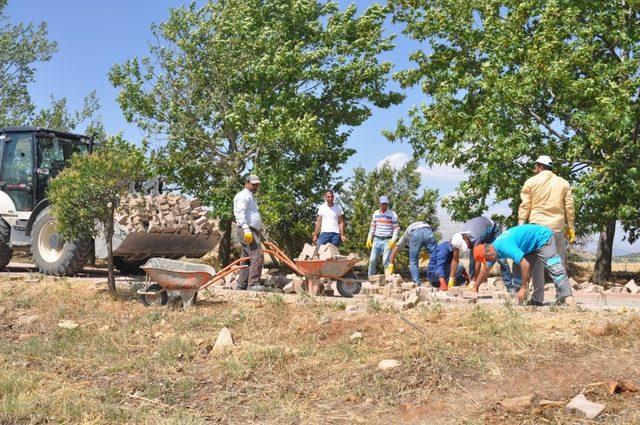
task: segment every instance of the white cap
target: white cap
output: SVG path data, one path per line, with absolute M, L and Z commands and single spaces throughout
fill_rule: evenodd
M 389 199 L 388 197 L 383 195 L 384 196 L 380 196 L 379 201 L 379 203 L 383 204 L 384 203 L 388 204 L 389 203 Z
M 550 157 L 546 155 L 540 155 L 535 162 L 549 167 L 552 167 L 553 163 Z
M 451 240 L 451 243 L 454 248 L 456 248 L 461 251 L 465 251 L 469 249 L 467 244 L 463 237 L 463 234 L 459 232 L 454 234 Z
M 260 181 L 257 175 L 251 174 L 246 177 L 245 181 L 253 184 L 257 184 L 261 182 Z

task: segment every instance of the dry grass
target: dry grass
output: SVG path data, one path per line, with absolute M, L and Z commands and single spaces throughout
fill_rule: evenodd
M 496 404 L 501 398 L 529 394 L 565 402 L 593 382 L 617 378 L 640 379 L 638 344 L 640 319 L 636 313 L 541 312 L 508 306 L 497 308 L 427 306 L 404 314 L 425 333 L 414 330 L 382 306 L 369 301 L 367 314 L 348 315 L 340 301 L 324 304 L 305 297 L 297 304 L 287 304 L 280 295 L 260 301 L 223 301 L 210 297 L 200 302 L 196 308 L 186 312 L 168 307 L 146 308 L 136 301 L 112 301 L 108 294 L 80 281 L 43 279 L 40 283 L 0 282 L 0 423 L 316 423 L 514 423 L 561 423 L 574 420 L 557 408 L 541 410 L 534 407 L 522 414 L 505 413 Z M 610 395 L 597 389 L 587 396 L 607 404 L 603 423 L 640 423 L 639 394 Z M 222 353 L 210 349 L 221 327 L 230 327 L 239 347 Z M 378 361 L 390 358 L 401 360 L 401 367 L 388 373 L 377 370 Z M 81 325 L 70 331 L 57 327 L 59 319 L 73 319 Z M 16 324 L 21 315 L 39 315 L 39 319 L 29 324 Z M 357 330 L 365 337 L 357 342 L 348 337 Z M 333 319 L 327 324 L 319 324 L 319 318 L 328 315 Z

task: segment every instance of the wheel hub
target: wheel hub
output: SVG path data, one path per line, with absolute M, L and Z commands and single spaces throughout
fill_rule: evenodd
M 42 259 L 50 263 L 54 263 L 60 259 L 62 255 L 64 245 L 57 231 L 56 224 L 53 220 L 44 224 L 37 238 L 38 250 Z

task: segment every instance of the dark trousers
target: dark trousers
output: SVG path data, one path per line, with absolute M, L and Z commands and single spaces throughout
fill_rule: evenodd
M 259 280 L 261 276 L 263 265 L 263 252 L 261 242 L 261 233 L 251 227 L 251 231 L 253 235 L 253 241 L 248 245 L 244 240 L 244 230 L 238 226 L 237 233 L 242 249 L 242 257 L 250 257 L 249 267 L 240 271 L 237 278 L 237 289 L 242 290 L 246 290 L 248 286 L 259 285 Z

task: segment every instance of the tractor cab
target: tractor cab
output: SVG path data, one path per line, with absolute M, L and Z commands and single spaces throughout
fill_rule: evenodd
M 66 165 L 74 154 L 86 154 L 92 149 L 92 142 L 89 137 L 75 134 L 30 127 L 9 127 L 0 129 L 0 188 L 11 200 L 15 207 L 13 211 L 17 219 L 24 219 L 23 214 L 31 211 L 46 198 L 46 191 L 49 179 L 56 176 Z

